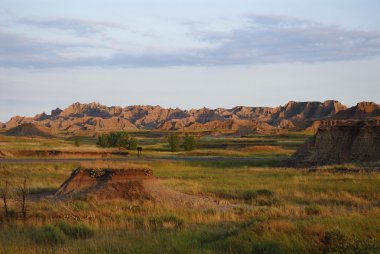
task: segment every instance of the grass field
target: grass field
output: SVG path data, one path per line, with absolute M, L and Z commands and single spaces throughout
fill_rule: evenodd
M 176 161 L 168 159 L 147 161 L 142 158 L 133 162 L 148 164 L 153 168 L 154 174 L 162 184 L 174 190 L 191 195 L 204 196 L 224 202 L 219 207 L 205 208 L 192 208 L 159 204 L 151 201 L 103 200 L 92 197 L 70 200 L 62 200 L 46 198 L 65 181 L 78 164 L 74 163 L 0 163 L 0 181 L 3 189 L 5 180 L 9 181 L 12 198 L 9 202 L 10 214 L 8 222 L 5 218 L 1 201 L 0 253 L 212 253 L 379 253 L 380 243 L 380 174 L 377 170 L 355 171 L 361 165 L 328 166 L 314 170 L 275 167 L 276 162 L 288 156 L 308 135 L 294 133 L 286 136 L 218 137 L 202 136 L 199 141 L 199 149 L 190 152 L 180 151 L 173 153 L 168 152 L 163 135 L 136 134 L 144 150 L 144 156 L 177 156 L 224 157 L 224 161 Z M 96 149 L 93 138 L 81 139 L 79 148 L 73 144 L 73 138 L 52 140 L 38 140 L 37 143 L 50 142 L 53 148 Z M 27 176 L 29 189 L 28 214 L 26 222 L 21 219 L 18 187 Z M 1 146 L 15 145 L 14 149 L 24 148 L 23 142 L 34 142 L 17 138 L 17 143 L 1 139 Z M 259 161 L 238 161 L 235 157 L 255 157 L 264 159 Z

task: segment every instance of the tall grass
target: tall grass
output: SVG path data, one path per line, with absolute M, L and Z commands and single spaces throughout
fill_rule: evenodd
M 31 193 L 37 197 L 30 203 L 28 220 L 26 224 L 17 219 L 10 224 L 3 223 L 0 229 L 0 253 L 133 253 L 329 253 L 376 253 L 379 247 L 380 231 L 380 172 L 363 173 L 350 172 L 344 173 L 326 170 L 322 173 L 291 169 L 267 167 L 257 167 L 234 161 L 225 164 L 221 163 L 178 162 L 158 161 L 143 164 L 153 168 L 156 176 L 162 184 L 181 192 L 208 197 L 212 199 L 224 199 L 228 201 L 215 208 L 203 209 L 191 209 L 184 207 L 160 204 L 150 201 L 131 201 L 120 199 L 103 200 L 92 197 L 76 200 L 63 200 L 48 198 L 44 191 L 49 192 L 60 186 L 78 164 L 0 164 L 0 179 L 10 179 L 16 189 L 18 179 L 29 174 Z M 18 204 L 16 198 L 11 205 L 13 210 L 18 211 Z M 47 239 L 46 234 L 55 236 L 47 243 L 39 239 Z M 110 167 L 108 163 L 98 166 Z M 32 237 L 37 232 L 38 237 Z

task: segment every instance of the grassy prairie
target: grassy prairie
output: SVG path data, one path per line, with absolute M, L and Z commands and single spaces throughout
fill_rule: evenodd
M 166 139 L 168 132 L 148 131 L 131 133 L 143 148 L 143 156 L 138 159 L 135 151 L 129 151 L 128 159 L 136 163 L 147 164 L 152 168 L 160 183 L 175 191 L 209 198 L 218 202 L 220 206 L 207 208 L 193 208 L 161 204 L 150 201 L 130 201 L 122 199 L 104 200 L 91 197 L 72 200 L 54 199 L 50 197 L 80 164 L 74 162 L 46 163 L 0 163 L 0 186 L 3 191 L 7 179 L 9 186 L 8 218 L 5 215 L 3 202 L 0 202 L 0 253 L 220 253 L 379 253 L 380 243 L 380 172 L 373 170 L 358 171 L 361 165 L 346 165 L 322 167 L 317 170 L 313 170 L 276 167 L 277 163 L 291 155 L 310 134 L 297 132 L 277 135 L 255 135 L 241 137 L 227 133 L 219 137 L 207 132 L 196 132 L 198 146 L 197 150 L 170 152 Z M 0 157 L 20 158 L 20 151 L 31 151 L 28 158 L 38 157 L 38 151 L 53 150 L 66 151 L 79 158 L 88 156 L 89 152 L 101 159 L 101 152 L 113 152 L 119 149 L 104 149 L 96 147 L 96 136 L 68 136 L 63 133 L 61 137 L 53 139 L 10 137 L 0 135 Z M 20 187 L 26 177 L 30 195 L 26 223 L 21 218 Z M 102 162 L 102 167 L 115 166 L 112 162 Z M 197 160 L 173 160 L 176 158 L 197 158 Z M 368 166 L 378 167 L 379 163 Z M 157 158 L 152 161 L 145 158 Z
M 102 200 L 91 198 L 69 201 L 53 201 L 46 199 L 30 201 L 28 219 L 25 225 L 20 219 L 18 202 L 14 199 L 11 205 L 14 218 L 9 222 L 3 221 L 0 231 L 0 253 L 86 253 L 90 252 L 103 253 L 378 253 L 380 234 L 380 174 L 376 172 L 363 173 L 345 172 L 336 173 L 333 167 L 326 167 L 317 172 L 288 168 L 275 168 L 262 165 L 250 165 L 234 161 L 226 162 L 189 162 L 155 161 L 149 163 L 158 179 L 165 185 L 172 189 L 189 194 L 207 196 L 228 201 L 230 205 L 207 209 L 193 209 L 160 205 L 150 201 Z M 69 175 L 71 170 L 79 165 L 66 163 L 44 164 L 1 164 L 0 179 L 9 179 L 14 189 L 14 198 L 17 194 L 16 188 L 24 176 L 29 176 L 30 192 L 34 195 L 54 191 Z

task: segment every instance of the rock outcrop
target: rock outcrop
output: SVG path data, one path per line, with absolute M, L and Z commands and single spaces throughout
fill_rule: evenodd
M 351 120 L 347 121 L 332 120 L 323 122 L 314 136 L 305 141 L 305 142 L 289 160 L 289 164 L 295 166 L 325 165 L 326 164 L 336 164 L 356 162 L 370 162 L 380 160 L 380 120 L 372 119 L 374 120 L 360 121 L 355 121 Z
M 142 165 L 127 165 L 126 168 L 110 168 L 96 169 L 85 167 L 81 167 L 73 171 L 71 175 L 61 186 L 55 194 L 55 197 L 60 199 L 73 198 L 81 198 L 91 196 L 101 199 L 112 199 L 145 200 L 149 200 L 154 202 L 177 207 L 185 207 L 192 208 L 196 207 L 203 208 L 209 208 L 216 207 L 218 203 L 223 203 L 210 198 L 190 195 L 174 191 L 160 184 L 158 180 L 153 175 L 153 171 L 149 167 Z
M 100 198 L 104 198 L 108 199 L 113 198 L 121 198 L 133 200 L 136 199 L 151 199 L 150 194 L 146 192 L 143 186 L 143 181 L 153 178 L 153 171 L 150 169 L 140 169 L 140 168 L 124 170 L 116 169 L 83 169 L 79 168 L 74 170 L 70 177 L 64 182 L 58 190 L 55 195 L 63 197 L 81 197 L 89 195 L 94 195 Z
M 362 119 L 375 117 L 380 116 L 380 105 L 372 102 L 360 102 L 355 106 L 348 109 L 339 111 L 336 115 L 333 116 L 333 119 Z
M 177 108 L 173 109 L 171 108 L 167 109 L 159 106 L 145 106 L 109 107 L 96 103 L 80 104 L 82 103 L 74 103 L 64 110 L 58 109 L 52 110 L 50 115 L 45 113 L 39 114 L 34 117 L 25 117 L 17 116 L 10 119 L 6 124 L 6 128 L 11 128 L 24 123 L 34 123 L 34 124 L 47 127 L 54 131 L 66 130 L 71 131 L 83 131 L 124 130 L 147 129 L 176 130 L 180 129 L 187 130 L 206 130 L 227 129 L 236 130 L 240 128 L 249 126 L 253 129 L 267 128 L 304 129 L 312 125 L 313 121 L 318 119 L 330 117 L 347 108 L 337 101 L 315 102 L 290 102 L 283 106 L 273 108 L 265 107 L 246 107 L 240 106 L 229 109 L 220 108 L 214 109 L 203 108 L 199 109 L 183 110 Z

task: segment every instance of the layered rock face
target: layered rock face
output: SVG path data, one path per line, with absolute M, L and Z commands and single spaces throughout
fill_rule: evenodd
M 6 123 L 6 128 L 11 128 L 24 123 L 33 123 L 48 127 L 54 131 L 63 130 L 73 131 L 86 130 L 91 130 L 95 131 L 104 130 L 123 130 L 146 129 L 176 130 L 180 129 L 189 130 L 204 130 L 227 129 L 237 130 L 241 128 L 263 129 L 268 128 L 285 128 L 304 129 L 312 125 L 313 121 L 318 119 L 330 117 L 347 108 L 337 101 L 315 102 L 291 102 L 283 106 L 273 108 L 265 107 L 245 107 L 241 106 L 230 109 L 219 108 L 215 109 L 202 108 L 200 109 L 182 110 L 178 108 L 174 109 L 168 109 L 157 106 L 145 106 L 109 107 L 96 103 L 83 104 L 79 103 L 74 103 L 64 110 L 58 109 L 53 110 L 50 115 L 44 113 L 36 115 L 35 117 L 24 117 L 16 116 Z
M 360 120 L 371 119 L 371 118 L 375 119 L 380 117 L 380 105 L 377 104 L 372 102 L 359 102 L 358 104 L 350 108 L 338 110 L 337 113 L 326 118 L 322 118 L 313 122 L 312 126 L 308 127 L 308 131 L 309 130 L 316 132 L 323 122 L 327 120 L 335 121 L 336 120 Z
M 339 111 L 333 118 L 336 119 L 359 119 L 370 118 L 380 116 L 380 105 L 377 104 L 372 102 L 361 102 L 357 104 L 357 105 L 346 110 Z
M 327 121 L 322 124 L 315 135 L 307 140 L 289 160 L 289 165 L 304 166 L 315 165 L 336 164 L 356 162 L 368 162 L 380 160 L 380 120 L 360 121 L 343 121 L 334 120 L 330 121 Z

